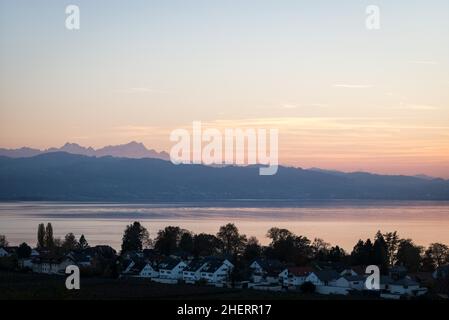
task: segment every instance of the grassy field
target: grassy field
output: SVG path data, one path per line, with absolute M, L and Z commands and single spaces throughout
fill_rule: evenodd
M 66 290 L 65 285 L 65 277 L 25 273 L 0 272 L 0 299 L 60 299 L 65 300 L 78 299 L 99 300 L 122 299 L 167 299 L 172 300 L 211 299 L 215 300 L 230 299 L 234 300 L 247 299 L 299 299 L 303 300 L 332 299 L 360 299 L 364 297 L 325 296 L 313 294 L 303 294 L 299 292 L 269 292 L 246 289 L 236 289 L 218 288 L 207 286 L 188 285 L 184 284 L 172 285 L 156 283 L 143 279 L 112 279 L 90 278 L 81 278 L 81 290 Z

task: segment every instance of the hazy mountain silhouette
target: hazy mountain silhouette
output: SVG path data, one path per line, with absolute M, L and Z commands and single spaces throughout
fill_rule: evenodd
M 240 167 L 233 166 L 218 168 L 199 165 L 173 165 L 171 162 L 157 159 L 138 159 L 106 157 L 90 157 L 59 152 L 24 158 L 15 158 L 0 157 L 0 200 L 49 200 L 72 201 L 183 201 L 241 199 L 375 199 L 398 200 L 449 200 L 449 181 L 441 179 L 424 179 L 416 177 L 379 175 L 360 172 L 339 174 L 285 167 L 279 167 L 278 173 L 273 176 L 259 176 L 258 166 Z
M 4 156 L 13 158 L 30 157 L 46 153 L 55 152 L 64 152 L 81 155 L 98 157 L 109 156 L 129 158 L 152 158 L 168 160 L 170 155 L 164 151 L 158 152 L 152 149 L 148 149 L 141 143 L 133 141 L 132 142 L 125 144 L 113 146 L 107 146 L 96 150 L 91 147 L 84 147 L 74 143 L 67 143 L 63 146 L 59 148 L 51 148 L 44 150 L 33 149 L 24 147 L 19 149 L 6 149 L 0 148 L 0 156 Z

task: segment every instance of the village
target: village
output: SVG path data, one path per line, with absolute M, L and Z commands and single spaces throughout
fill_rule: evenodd
M 81 269 L 81 277 L 101 277 L 122 279 L 129 278 L 174 286 L 181 284 L 278 292 L 294 292 L 319 295 L 360 296 L 385 299 L 412 299 L 434 297 L 447 298 L 447 287 L 449 276 L 449 264 L 439 265 L 432 271 L 410 270 L 403 264 L 397 263 L 391 266 L 381 267 L 380 286 L 379 290 L 369 290 L 366 285 L 366 279 L 370 274 L 366 269 L 367 265 L 355 264 L 357 253 L 356 247 L 349 257 L 342 249 L 337 249 L 341 254 L 335 255 L 335 247 L 331 248 L 319 241 L 321 248 L 317 248 L 317 241 L 310 243 L 303 238 L 292 235 L 287 230 L 274 228 L 270 230 L 273 241 L 269 248 L 263 248 L 253 239 L 248 239 L 238 233 L 238 229 L 231 224 L 221 227 L 217 236 L 201 234 L 203 243 L 186 231 L 176 227 L 169 227 L 159 232 L 158 238 L 151 248 L 144 248 L 143 244 L 147 241 L 147 231 L 136 221 L 127 227 L 123 239 L 122 251 L 118 253 L 112 247 L 105 245 L 89 246 L 83 235 L 79 241 L 74 241 L 73 234 L 67 235 L 65 240 L 61 243 L 55 239 L 51 240 L 46 233 L 52 233 L 51 225 L 43 230 L 43 225 L 39 227 L 38 240 L 41 245 L 33 249 L 24 243 L 18 247 L 8 246 L 0 246 L 0 270 L 51 275 L 65 275 L 66 266 L 75 265 Z M 289 257 L 295 257 L 296 261 L 281 258 L 283 253 L 287 253 Z M 293 240 L 293 247 L 284 252 L 285 248 Z M 303 254 L 310 255 L 305 261 Z M 379 241 L 379 234 L 373 248 Z M 55 241 L 52 245 L 44 242 Z M 7 244 L 4 238 L 2 244 Z M 311 249 L 308 253 L 304 249 Z

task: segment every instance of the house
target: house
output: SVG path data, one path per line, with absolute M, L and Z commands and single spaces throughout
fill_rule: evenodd
M 0 247 L 0 257 L 4 257 L 9 256 L 9 252 L 3 247 Z
M 314 284 L 316 286 L 328 286 L 331 281 L 339 279 L 341 277 L 339 273 L 337 271 L 333 270 L 320 270 L 318 271 L 314 271 L 309 274 L 306 278 L 306 282 L 310 282 Z
M 251 271 L 251 279 L 253 283 L 258 283 L 279 284 L 281 279 L 279 278 L 282 271 L 285 270 L 285 267 L 280 261 L 271 259 L 258 259 L 253 262 L 249 267 Z
M 134 260 L 130 259 L 124 259 L 121 264 L 122 266 L 122 275 L 130 275 L 132 273 L 131 271 L 134 266 L 137 263 Z
M 388 290 L 391 294 L 403 296 L 419 296 L 423 295 L 427 292 L 427 288 L 424 288 L 420 287 L 419 283 L 407 277 L 399 280 L 393 281 L 388 285 Z
M 124 269 L 122 273 L 123 276 L 139 277 L 146 278 L 156 278 L 160 275 L 157 269 L 151 262 L 141 259 L 135 260 L 127 260 L 123 263 Z
M 212 284 L 219 286 L 224 285 L 229 279 L 231 273 L 234 267 L 234 266 L 229 260 L 225 259 L 209 259 L 206 263 L 200 270 L 200 279 L 203 279 L 207 281 L 207 283 Z
M 65 274 L 65 270 L 67 266 L 76 264 L 75 263 L 72 258 L 66 256 L 62 258 L 56 259 L 58 258 L 38 258 L 32 261 L 32 271 L 36 273 L 55 274 Z
M 0 247 L 0 257 L 4 257 L 11 256 L 15 254 L 18 248 L 19 247 Z
M 310 282 L 316 286 L 316 292 L 322 294 L 334 294 L 345 295 L 349 294 L 352 289 L 350 281 L 335 270 L 329 269 L 311 272 L 306 278 L 306 282 Z
M 139 272 L 139 277 L 148 278 L 156 278 L 159 276 L 159 272 L 157 270 L 151 263 L 147 262 L 146 262 Z
M 91 267 L 92 265 L 92 260 L 93 260 L 92 256 L 81 252 L 72 251 L 66 256 L 73 260 L 78 267 Z
M 158 266 L 159 278 L 164 279 L 169 279 L 178 280 L 183 278 L 183 271 L 187 266 L 187 265 L 184 261 L 177 259 L 171 258 L 167 258 L 163 260 L 158 264 Z
M 183 279 L 186 283 L 190 283 L 192 284 L 201 279 L 201 271 L 204 266 L 206 266 L 208 260 L 206 259 L 198 259 L 190 262 L 188 266 L 183 270 Z
M 406 277 L 407 275 L 407 270 L 404 266 L 396 265 L 398 266 L 394 266 L 389 269 L 388 273 L 391 279 L 396 280 L 402 279 Z
M 362 266 L 353 266 L 345 268 L 341 271 L 340 270 L 340 275 L 345 276 L 362 276 L 366 274 L 366 267 Z
M 29 255 L 33 258 L 39 257 L 40 256 L 40 252 L 36 249 L 32 249 L 31 251 L 31 255 Z
M 282 284 L 286 287 L 295 286 L 299 286 L 306 282 L 306 279 L 309 274 L 315 270 L 311 267 L 289 267 L 285 269 L 279 274 L 279 278 L 282 280 Z
M 347 281 L 347 282 L 350 289 L 355 289 L 353 290 L 361 291 L 366 289 L 365 283 L 366 279 L 366 276 L 362 275 L 346 275 L 342 277 Z

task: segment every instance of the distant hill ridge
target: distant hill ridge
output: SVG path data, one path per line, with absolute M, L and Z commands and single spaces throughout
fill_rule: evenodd
M 361 172 L 349 173 L 338 173 L 280 166 L 276 176 L 259 176 L 258 166 L 239 167 L 235 166 L 221 167 L 214 167 L 199 165 L 175 165 L 168 161 L 147 158 L 135 159 L 108 156 L 102 157 L 92 157 L 61 152 L 52 152 L 26 158 L 0 157 L 0 200 L 91 201 L 141 202 L 154 201 L 197 201 L 247 199 L 287 199 L 291 200 L 312 199 L 361 199 L 384 200 L 449 200 L 449 180 L 405 176 L 379 175 Z
M 109 156 L 131 158 L 154 158 L 158 159 L 169 160 L 169 154 L 163 151 L 162 152 L 158 152 L 152 149 L 147 149 L 143 143 L 132 141 L 130 143 L 112 146 L 107 146 L 97 149 L 90 147 L 84 147 L 77 144 L 68 142 L 60 148 L 51 148 L 44 150 L 42 150 L 25 147 L 17 149 L 10 149 L 0 148 L 0 156 L 4 156 L 14 158 L 31 157 L 42 154 L 53 152 L 66 152 L 72 154 L 100 157 Z

